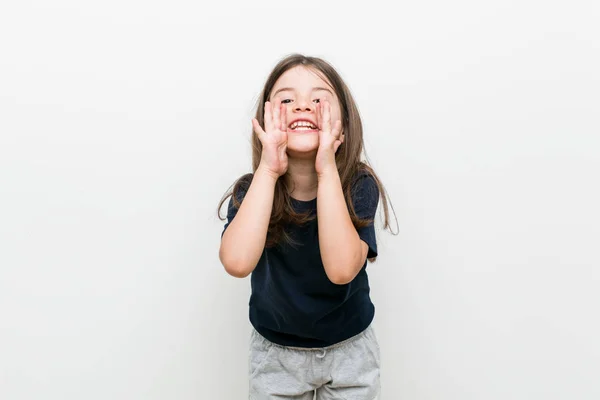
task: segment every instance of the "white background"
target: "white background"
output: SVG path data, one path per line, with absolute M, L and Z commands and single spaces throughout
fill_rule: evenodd
M 229 2 L 111 0 L 99 2 L 5 0 L 0 9 L 0 399 L 86 400 L 242 399 L 247 396 L 248 312 L 249 280 L 227 276 L 217 258 L 222 224 L 216 217 L 217 202 L 236 177 L 250 170 L 250 119 L 266 76 L 279 59 L 293 51 L 323 57 L 337 68 L 354 93 L 363 118 L 368 156 L 386 185 L 398 217 L 399 236 L 379 230 L 380 258 L 369 269 L 377 312 L 375 325 L 382 349 L 383 398 L 419 400 L 600 399 L 600 184 L 600 7 L 598 1 L 422 1 L 383 3 L 249 1 Z

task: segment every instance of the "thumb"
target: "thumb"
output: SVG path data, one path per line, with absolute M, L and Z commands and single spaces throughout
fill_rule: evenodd
M 266 134 L 262 128 L 261 127 L 256 118 L 253 118 L 252 121 L 253 130 L 257 135 L 260 141 L 261 141 L 262 143 L 266 136 Z
M 334 143 L 334 152 L 335 154 L 342 143 L 340 140 L 336 140 Z

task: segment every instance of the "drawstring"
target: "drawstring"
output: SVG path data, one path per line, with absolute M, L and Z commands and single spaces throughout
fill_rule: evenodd
M 317 354 L 316 357 L 321 359 L 325 357 L 326 353 L 326 350 L 324 349 L 322 349 L 323 353 L 321 354 Z

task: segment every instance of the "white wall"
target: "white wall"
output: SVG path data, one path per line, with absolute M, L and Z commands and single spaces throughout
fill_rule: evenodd
M 0 394 L 1 400 L 157 399 L 244 399 L 247 393 L 248 308 L 249 280 L 237 280 L 224 273 L 217 256 L 222 223 L 215 216 L 216 202 L 236 177 L 250 169 L 249 132 L 254 103 L 268 72 L 282 56 L 295 51 L 324 57 L 337 67 L 354 92 L 364 118 L 368 155 L 386 184 L 398 216 L 400 235 L 380 234 L 380 260 L 369 268 L 377 314 L 375 323 L 383 352 L 383 398 L 419 400 L 600 399 L 599 245 L 600 241 L 600 95 L 600 9 L 598 2 L 514 1 L 440 1 L 350 4 L 346 2 L 225 2 L 112 0 L 103 1 L 4 1 L 0 8 Z

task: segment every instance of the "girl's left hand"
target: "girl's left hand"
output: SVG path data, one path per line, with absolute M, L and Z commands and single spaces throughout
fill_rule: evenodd
M 318 103 L 317 112 L 317 124 L 319 128 L 319 147 L 317 153 L 315 165 L 317 174 L 320 175 L 328 171 L 332 170 L 337 172 L 337 167 L 335 159 L 335 154 L 344 140 L 344 134 L 341 133 L 342 124 L 340 120 L 335 121 L 334 125 L 331 124 L 331 110 L 329 102 L 325 100 L 321 103 Z

